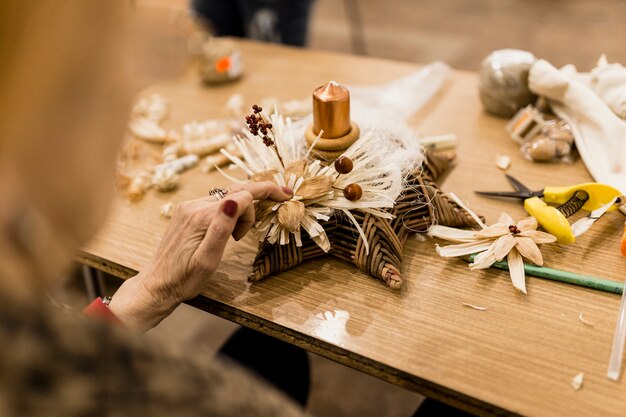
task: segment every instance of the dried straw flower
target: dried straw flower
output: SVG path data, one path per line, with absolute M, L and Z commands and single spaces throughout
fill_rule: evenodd
M 463 256 L 478 253 L 470 267 L 472 269 L 487 269 L 494 263 L 507 257 L 511 279 L 514 287 L 520 291 L 526 294 L 525 276 L 522 257 L 537 265 L 543 265 L 543 258 L 537 244 L 550 243 L 556 242 L 556 237 L 550 234 L 536 230 L 538 226 L 537 220 L 533 217 L 528 217 L 516 223 L 508 214 L 502 213 L 497 223 L 477 231 L 464 230 L 435 225 L 430 228 L 428 234 L 458 244 L 441 247 L 437 244 L 437 253 L 443 257 L 452 257 Z
M 305 121 L 294 122 L 275 112 L 269 116 L 263 115 L 261 107 L 254 105 L 252 114 L 245 117 L 249 129 L 241 136 L 234 138 L 234 143 L 241 157 L 236 157 L 228 149 L 220 151 L 246 173 L 251 181 L 272 181 L 281 186 L 287 187 L 294 191 L 292 199 L 285 202 L 255 202 L 256 221 L 255 229 L 258 239 L 273 244 L 288 244 L 293 237 L 297 246 L 302 246 L 302 231 L 306 232 L 315 243 L 327 253 L 330 249 L 330 242 L 321 222 L 328 221 L 334 210 L 342 211 L 352 222 L 363 240 L 365 251 L 369 254 L 369 245 L 363 229 L 350 211 L 355 209 L 390 220 L 391 215 L 386 209 L 393 207 L 395 200 L 402 190 L 402 177 L 401 168 L 385 159 L 386 149 L 380 142 L 379 137 L 371 132 L 366 132 L 342 155 L 354 164 L 347 174 L 340 174 L 332 164 L 325 167 L 317 160 L 308 159 L 312 148 L 306 148 L 304 137 Z M 347 185 L 357 183 L 361 188 L 361 198 L 357 201 L 347 200 L 342 191 Z M 223 174 L 235 181 L 239 181 L 224 172 Z

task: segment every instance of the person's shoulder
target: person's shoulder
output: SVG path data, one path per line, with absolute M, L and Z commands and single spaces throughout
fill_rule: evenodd
M 178 353 L 169 348 L 132 333 L 120 326 L 84 317 L 78 312 L 45 304 L 23 304 L 3 301 L 0 305 L 0 367 L 0 378 L 0 410 L 6 411 L 8 415 L 39 415 L 71 417 L 81 415 L 106 415 L 196 416 L 300 416 L 304 413 L 279 393 L 235 366 L 221 363 L 208 354 L 202 355 L 193 348 L 186 353 Z

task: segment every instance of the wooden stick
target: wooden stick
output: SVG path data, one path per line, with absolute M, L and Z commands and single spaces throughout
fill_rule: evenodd
M 617 294 L 622 294 L 624 287 L 623 283 L 609 280 L 592 276 L 584 275 L 566 271 L 524 263 L 524 269 L 526 274 L 532 276 L 575 285 Z M 495 263 L 490 267 L 503 270 L 509 270 L 507 261 L 500 261 Z M 465 261 L 472 262 L 477 254 L 473 254 L 468 257 L 464 257 Z

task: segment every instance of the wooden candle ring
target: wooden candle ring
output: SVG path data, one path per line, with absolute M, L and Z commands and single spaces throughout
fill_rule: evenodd
M 360 136 L 360 128 L 353 122 L 351 122 L 351 128 L 350 132 L 343 136 L 338 138 L 320 138 L 315 145 L 316 150 L 328 152 L 329 151 L 343 151 L 350 147 Z M 313 131 L 313 124 L 310 124 L 305 133 L 306 142 L 309 147 L 315 142 L 317 136 Z

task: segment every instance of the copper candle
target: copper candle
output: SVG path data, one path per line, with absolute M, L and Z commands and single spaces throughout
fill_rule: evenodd
M 348 89 L 334 81 L 330 82 L 314 90 L 313 95 L 313 122 L 306 129 L 305 136 L 308 146 L 313 146 L 312 155 L 326 164 L 335 160 L 359 138 L 360 131 L 357 125 L 350 120 L 350 95 Z
M 349 133 L 351 129 L 350 116 L 350 98 L 348 89 L 334 81 L 331 81 L 313 91 L 313 131 L 317 135 L 323 130 L 322 138 L 338 138 L 344 136 Z

